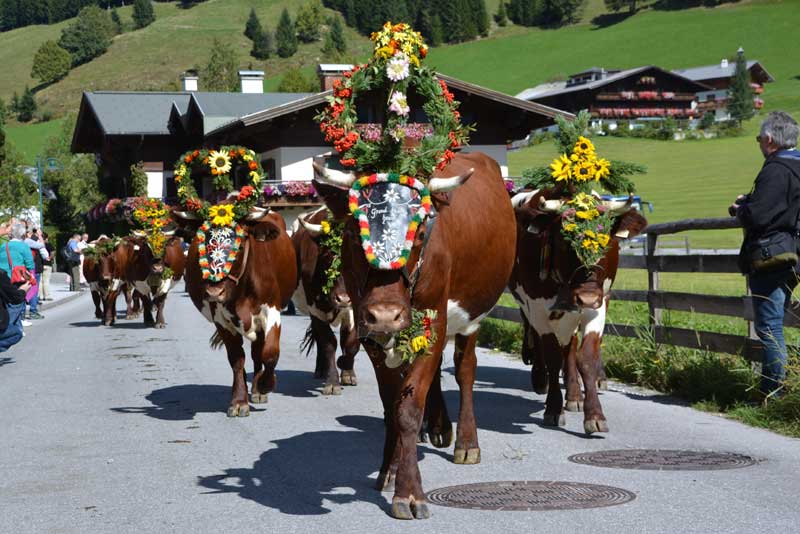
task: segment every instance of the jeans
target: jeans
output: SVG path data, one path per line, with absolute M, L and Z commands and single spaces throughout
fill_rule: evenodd
M 38 291 L 34 295 L 29 302 L 29 313 L 34 314 L 38 313 L 39 296 Z M 37 286 L 41 286 L 41 273 L 36 273 L 35 276 L 37 282 Z
M 9 316 L 9 324 L 5 331 L 0 332 L 0 352 L 4 352 L 21 340 L 23 336 L 23 332 L 21 322 L 25 309 L 25 303 L 15 304 L 11 304 L 7 305 L 7 309 Z
M 797 283 L 797 278 L 792 270 L 785 270 L 780 272 L 752 273 L 749 277 L 749 283 L 753 299 L 754 315 L 754 321 L 756 332 L 764 347 L 762 366 L 762 377 L 760 389 L 763 394 L 780 393 L 781 384 L 785 377 L 785 365 L 787 357 L 787 351 L 784 339 L 783 324 L 785 310 L 791 303 L 792 290 Z

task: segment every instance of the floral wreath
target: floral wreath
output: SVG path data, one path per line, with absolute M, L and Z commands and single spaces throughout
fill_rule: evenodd
M 383 175 L 375 174 L 357 179 L 351 187 L 349 194 L 349 210 L 358 222 L 363 250 L 370 265 L 378 269 L 391 270 L 402 269 L 406 264 L 411 251 L 416 233 L 418 227 L 430 213 L 432 206 L 429 190 L 423 182 L 412 177 L 393 173 Z M 370 229 L 367 214 L 359 208 L 359 193 L 364 187 L 378 183 L 394 183 L 407 186 L 419 192 L 421 205 L 413 217 L 406 232 L 404 247 L 398 259 L 392 262 L 379 259 L 376 255 L 370 237 Z
M 161 231 L 170 223 L 169 212 L 169 207 L 159 199 L 143 197 L 136 197 L 131 202 L 130 220 L 132 224 L 145 234 L 144 236 L 153 254 L 157 258 L 161 258 L 165 255 L 166 244 L 169 238 Z
M 369 62 L 344 73 L 344 79 L 333 83 L 333 95 L 328 98 L 329 104 L 316 118 L 327 142 L 332 142 L 341 157 L 340 162 L 343 166 L 365 171 L 391 171 L 420 178 L 430 176 L 434 170 L 444 168 L 455 156 L 453 149 L 467 143 L 471 127 L 461 125 L 457 102 L 444 81 L 436 79 L 434 71 L 420 65 L 428 50 L 420 33 L 416 32 L 407 24 L 386 22 L 381 31 L 372 34 L 371 39 L 375 43 L 373 55 Z M 366 137 L 357 130 L 357 113 L 355 101 L 359 93 L 380 88 L 388 88 L 387 103 L 387 121 L 381 134 Z M 402 144 L 408 130 L 410 110 L 407 99 L 410 88 L 425 100 L 422 108 L 432 125 L 432 134 L 422 138 L 418 147 L 404 149 Z
M 326 280 L 321 292 L 325 295 L 329 295 L 341 273 L 341 249 L 343 241 L 344 221 L 337 222 L 333 220 L 332 212 L 328 211 L 326 220 L 321 221 L 322 235 L 318 241 L 318 245 L 330 251 L 333 257 L 331 264 L 325 271 Z
M 572 124 L 558 117 L 559 137 L 557 141 L 562 153 L 549 166 L 525 171 L 525 176 L 528 180 L 528 187 L 536 189 L 550 188 L 565 185 L 569 196 L 560 209 L 562 235 L 570 244 L 583 264 L 588 266 L 595 265 L 605 254 L 611 241 L 611 232 L 615 216 L 602 204 L 600 195 L 591 188 L 598 185 L 613 194 L 632 193 L 635 188 L 627 175 L 645 172 L 645 168 L 640 165 L 617 161 L 609 161 L 597 155 L 596 148 L 590 139 L 580 133 L 584 131 L 588 122 L 588 113 L 580 112 Z
M 395 360 L 396 364 L 405 363 L 411 364 L 419 357 L 426 356 L 430 351 L 437 338 L 432 329 L 432 322 L 437 316 L 437 311 L 432 309 L 420 310 L 412 309 L 412 318 L 410 326 L 402 330 L 395 335 L 395 344 L 394 351 L 396 356 Z M 387 365 L 392 366 L 391 361 Z
M 213 224 L 206 221 L 197 229 L 196 236 L 198 243 L 198 262 L 200 267 L 203 280 L 209 280 L 213 282 L 218 282 L 223 280 L 230 272 L 236 259 L 238 252 L 241 247 L 242 241 L 246 236 L 246 232 L 242 226 L 237 223 L 234 227 L 235 237 L 226 259 L 222 270 L 213 273 L 210 268 L 210 264 L 206 241 L 206 235 L 212 228 Z
M 174 174 L 180 205 L 187 211 L 194 213 L 203 221 L 211 221 L 213 226 L 232 226 L 235 220 L 243 219 L 258 201 L 260 184 L 264 173 L 254 151 L 242 146 L 223 146 L 218 149 L 197 149 L 189 151 L 182 155 L 175 164 Z M 230 172 L 240 165 L 246 165 L 252 185 L 246 185 L 240 189 L 236 198 L 232 204 L 212 205 L 199 197 L 191 178 L 193 170 L 206 170 L 212 175 L 215 189 L 219 191 L 231 191 L 233 185 Z

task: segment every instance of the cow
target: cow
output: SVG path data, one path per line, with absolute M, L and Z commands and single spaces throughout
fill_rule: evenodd
M 297 285 L 297 270 L 294 248 L 281 215 L 259 208 L 254 208 L 244 220 L 238 221 L 247 233 L 228 274 L 220 281 L 215 282 L 204 278 L 199 261 L 199 241 L 195 237 L 188 251 L 185 277 L 187 291 L 194 305 L 208 321 L 215 325 L 216 331 L 212 338 L 212 347 L 224 345 L 233 374 L 232 394 L 227 417 L 244 417 L 250 415 L 245 370 L 244 338 L 250 340 L 254 371 L 250 398 L 254 404 L 265 404 L 276 383 L 275 370 L 280 355 L 281 309 L 287 305 Z M 187 228 L 196 228 L 202 223 L 191 213 L 174 211 L 172 216 Z
M 398 519 L 426 518 L 430 516 L 417 461 L 417 440 L 425 410 L 428 414 L 428 432 L 435 446 L 446 447 L 450 444 L 450 424 L 440 395 L 426 405 L 426 397 L 432 387 L 437 389 L 443 350 L 449 337 L 455 337 L 454 371 L 460 390 L 460 409 L 453 462 L 460 464 L 476 464 L 480 458 L 472 394 L 476 365 L 475 345 L 479 323 L 490 311 L 504 290 L 513 265 L 516 228 L 514 215 L 498 164 L 483 153 L 457 154 L 444 171 L 437 171 L 428 183 L 436 213 L 436 217 L 427 217 L 413 233 L 413 244 L 404 269 L 385 270 L 371 267 L 361 243 L 359 226 L 348 210 L 348 190 L 359 175 L 326 169 L 315 163 L 315 185 L 336 220 L 344 222 L 342 253 L 342 272 L 352 303 L 360 339 L 375 369 L 385 416 L 386 435 L 377 487 L 384 489 L 394 487 L 391 515 Z M 428 354 L 409 363 L 398 362 L 393 352 L 394 335 L 411 325 L 412 307 L 417 310 L 435 310 L 436 316 L 429 325 L 436 338 Z
M 328 271 L 337 260 L 336 253 L 319 243 L 326 237 L 321 223 L 327 219 L 327 211 L 322 208 L 309 213 L 301 215 L 293 228 L 292 239 L 296 254 L 299 283 L 293 299 L 299 311 L 310 316 L 310 322 L 304 345 L 310 350 L 316 345 L 317 352 L 315 378 L 325 378 L 322 394 L 326 395 L 341 394 L 342 385 L 356 386 L 357 379 L 353 366 L 355 356 L 359 349 L 359 342 L 353 319 L 352 306 L 341 275 L 337 276 L 331 287 L 325 289 L 328 282 Z M 342 356 L 335 360 L 337 341 L 332 328 L 338 327 Z M 337 371 L 337 364 L 341 371 L 341 382 Z
M 89 253 L 85 253 L 82 269 L 83 274 L 89 286 L 95 310 L 95 316 L 97 319 L 104 320 L 107 293 L 110 287 L 110 281 L 102 275 L 101 269 L 103 265 L 103 257 L 110 254 L 105 248 L 107 244 L 108 238 L 102 236 L 96 240 L 89 243 L 87 247 Z
M 516 259 L 508 287 L 519 305 L 525 324 L 524 360 L 533 364 L 531 379 L 535 391 L 547 394 L 543 423 L 548 426 L 564 426 L 563 400 L 559 385 L 559 374 L 563 367 L 567 396 L 567 409 L 573 411 L 584 410 L 584 432 L 608 432 L 608 425 L 597 394 L 598 381 L 604 379 L 600 351 L 611 287 L 616 277 L 619 261 L 619 240 L 636 237 L 648 223 L 631 205 L 631 200 L 602 202 L 614 217 L 614 225 L 610 230 L 611 239 L 605 253 L 595 265 L 584 266 L 571 245 L 561 234 L 562 217 L 560 211 L 564 201 L 562 187 L 518 193 L 512 200 L 517 220 Z M 578 374 L 582 380 L 585 393 L 582 405 Z
M 137 232 L 120 240 L 114 250 L 113 257 L 108 261 L 113 262 L 111 289 L 108 293 L 106 311 L 106 324 L 114 324 L 116 312 L 116 300 L 119 293 L 129 288 L 133 290 L 133 296 L 128 302 L 128 312 L 126 317 L 132 318 L 137 310 L 131 306 L 138 296 L 141 301 L 145 325 L 163 329 L 166 325 L 163 311 L 167 295 L 183 275 L 186 260 L 183 248 L 183 240 L 173 235 L 173 231 L 163 232 L 167 239 L 163 259 L 154 255 L 144 233 Z M 156 310 L 156 318 L 153 317 L 153 306 Z

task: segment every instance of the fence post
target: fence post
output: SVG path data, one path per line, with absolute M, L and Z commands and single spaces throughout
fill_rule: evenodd
M 647 235 L 646 264 L 648 273 L 648 295 L 649 323 L 655 338 L 657 329 L 661 324 L 661 309 L 654 305 L 653 293 L 659 290 L 659 274 L 654 260 L 657 244 L 658 234 L 648 234 Z

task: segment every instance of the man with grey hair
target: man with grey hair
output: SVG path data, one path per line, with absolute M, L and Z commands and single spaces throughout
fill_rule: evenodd
M 749 194 L 739 196 L 729 208 L 729 213 L 739 219 L 745 231 L 745 238 L 740 255 L 740 268 L 747 276 L 753 299 L 755 330 L 764 347 L 760 391 L 766 398 L 780 396 L 785 375 L 785 365 L 787 354 L 783 330 L 784 310 L 790 305 L 792 292 L 798 281 L 796 269 L 800 267 L 785 263 L 768 269 L 753 270 L 750 260 L 751 250 L 761 251 L 764 244 L 775 242 L 782 235 L 794 236 L 795 244 L 785 238 L 796 251 L 800 229 L 800 153 L 797 149 L 798 123 L 786 112 L 771 112 L 762 124 L 760 133 L 756 138 L 765 161 Z

